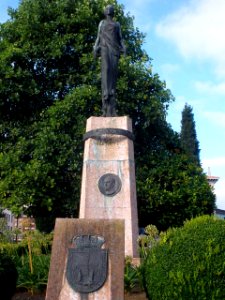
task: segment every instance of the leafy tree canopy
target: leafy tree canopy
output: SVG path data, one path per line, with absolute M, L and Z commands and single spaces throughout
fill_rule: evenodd
M 103 17 L 103 9 L 109 2 L 101 0 L 96 1 L 82 0 L 22 0 L 17 10 L 9 10 L 10 19 L 0 26 L 0 172 L 0 202 L 3 207 L 8 207 L 18 215 L 22 210 L 38 219 L 47 218 L 49 227 L 44 230 L 51 230 L 55 217 L 77 216 L 80 193 L 80 184 L 83 150 L 82 136 L 84 132 L 86 119 L 92 115 L 100 115 L 101 103 L 100 63 L 93 60 L 92 49 L 97 32 L 98 23 Z M 118 107 L 119 115 L 128 115 L 132 118 L 135 137 L 135 155 L 136 159 L 140 221 L 142 217 L 142 212 L 149 212 L 153 204 L 149 204 L 151 200 L 149 186 L 153 189 L 154 185 L 150 184 L 157 163 L 158 172 L 164 172 L 166 158 L 171 156 L 179 160 L 179 138 L 166 121 L 166 112 L 173 97 L 157 74 L 153 74 L 150 57 L 141 49 L 144 37 L 138 29 L 134 28 L 132 16 L 124 15 L 123 7 L 115 1 L 109 1 L 115 5 L 116 17 L 121 24 L 124 38 L 128 52 L 126 57 L 121 57 L 117 88 L 118 92 Z M 175 196 L 170 199 L 176 202 L 181 198 Z M 169 178 L 164 177 L 166 181 L 174 178 Z
M 215 197 L 207 181 L 206 175 L 202 171 L 201 167 L 197 166 L 195 162 L 191 161 L 187 155 L 180 153 L 179 154 L 175 153 L 167 155 L 161 153 L 152 157 L 150 170 L 142 183 L 139 182 L 139 213 L 141 217 L 141 225 L 152 224 L 156 225 L 159 230 L 165 230 L 171 227 L 177 226 L 182 226 L 184 221 L 200 215 L 211 214 L 215 207 Z

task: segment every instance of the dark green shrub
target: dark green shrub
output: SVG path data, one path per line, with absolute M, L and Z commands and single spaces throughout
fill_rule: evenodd
M 0 295 L 1 299 L 8 300 L 10 300 L 14 293 L 16 288 L 16 285 L 18 274 L 14 263 L 10 257 L 0 251 Z
M 53 235 L 51 234 L 46 235 L 41 233 L 37 231 L 33 231 L 29 232 L 26 232 L 23 237 L 23 240 L 17 244 L 7 243 L 0 243 L 0 252 L 11 259 L 14 263 L 16 267 L 18 274 L 17 284 L 17 288 L 25 289 L 31 292 L 40 291 L 44 290 L 47 284 L 50 261 L 51 246 Z M 1 290 L 0 292 L 0 300 L 1 298 Z
M 162 234 L 160 242 L 150 249 L 144 264 L 145 287 L 148 294 L 148 298 L 152 300 L 157 300 L 161 299 L 166 300 L 220 300 L 225 299 L 225 221 L 208 216 L 203 216 L 187 221 L 182 228 L 170 229 L 166 233 Z
M 17 263 L 17 268 L 19 275 L 17 282 L 17 288 L 21 288 L 31 292 L 33 293 L 36 292 L 40 292 L 46 289 L 48 278 L 49 269 L 50 263 L 50 255 L 36 254 L 32 254 L 32 256 L 27 253 L 27 255 L 24 255 L 21 260 Z
M 156 226 L 151 224 L 147 226 L 144 228 L 145 234 L 139 236 L 138 240 L 139 248 L 139 253 L 141 258 L 144 259 L 148 253 L 149 248 L 152 248 L 159 240 L 159 232 Z
M 32 293 L 37 291 L 41 291 L 45 289 L 47 285 L 48 276 L 50 261 L 50 247 L 52 239 L 52 235 L 43 234 L 38 231 L 32 231 L 24 233 L 23 239 L 20 244 L 24 247 L 25 251 L 20 257 L 15 260 L 17 261 L 16 265 L 19 275 L 17 283 L 17 288 L 24 288 Z
M 133 265 L 132 258 L 129 256 L 127 256 L 125 260 L 124 279 L 124 289 L 126 293 L 129 293 L 137 291 L 141 291 L 143 290 L 142 279 L 141 266 L 139 266 Z

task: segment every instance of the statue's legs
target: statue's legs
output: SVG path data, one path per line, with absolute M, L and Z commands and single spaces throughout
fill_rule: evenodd
M 115 95 L 112 95 L 104 98 L 103 96 L 102 107 L 103 115 L 101 116 L 106 117 L 112 117 L 116 116 L 116 106 Z
M 101 57 L 102 61 L 101 65 L 102 93 L 102 106 L 103 116 L 105 117 L 109 117 L 116 116 L 116 108 L 115 110 L 116 102 L 116 85 L 117 75 L 118 63 L 119 57 L 115 55 L 114 54 L 110 49 L 106 47 L 102 47 L 101 52 Z

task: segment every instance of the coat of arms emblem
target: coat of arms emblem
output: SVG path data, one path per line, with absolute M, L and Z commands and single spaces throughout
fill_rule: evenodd
M 107 277 L 108 269 L 108 251 L 105 249 L 100 249 L 106 240 L 100 236 L 86 235 L 82 235 L 80 236 L 76 236 L 73 240 L 74 248 L 68 248 L 68 257 L 66 271 L 66 276 L 69 284 L 76 292 L 83 293 L 90 293 L 96 291 L 102 287 Z

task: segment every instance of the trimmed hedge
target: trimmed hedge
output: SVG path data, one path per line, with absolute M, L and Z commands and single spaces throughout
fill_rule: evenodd
M 169 229 L 167 232 L 161 235 L 160 242 L 150 249 L 144 265 L 144 279 L 145 287 L 149 299 L 154 300 L 179 300 L 220 300 L 225 299 L 225 221 L 214 217 L 206 216 L 202 216 L 186 222 L 182 228 Z

